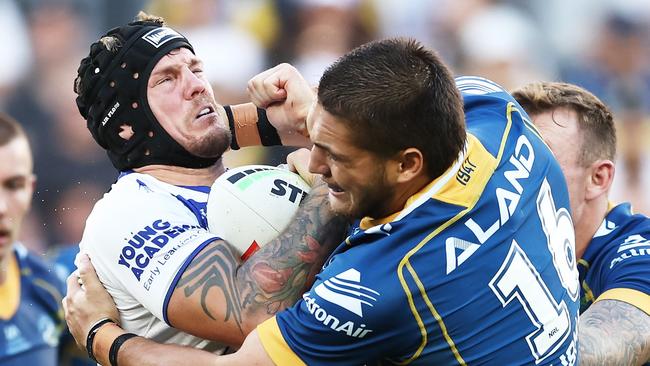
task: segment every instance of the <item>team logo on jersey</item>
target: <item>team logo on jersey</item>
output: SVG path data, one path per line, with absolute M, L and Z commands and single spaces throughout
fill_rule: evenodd
M 392 229 L 392 225 L 389 223 L 388 223 L 381 225 L 377 225 L 365 230 L 365 234 L 378 234 L 382 235 L 389 236 Z
M 650 255 L 650 241 L 644 237 L 640 235 L 636 234 L 637 235 L 631 235 L 626 238 L 624 242 L 620 245 L 618 250 L 619 256 L 613 259 L 610 264 L 610 270 L 615 265 L 620 262 L 629 258 L 641 256 L 645 256 Z
M 339 306 L 363 318 L 362 305 L 373 307 L 373 303 L 377 301 L 376 297 L 380 295 L 378 292 L 370 288 L 360 285 L 360 272 L 352 268 L 326 280 L 317 286 L 314 290 L 322 299 Z
M 143 189 L 145 191 L 149 193 L 153 192 L 147 185 L 147 184 L 142 181 L 143 180 L 137 179 L 136 180 L 139 189 Z
M 613 222 L 606 219 L 605 219 L 597 231 L 594 235 L 594 238 L 608 235 L 617 228 L 617 225 Z

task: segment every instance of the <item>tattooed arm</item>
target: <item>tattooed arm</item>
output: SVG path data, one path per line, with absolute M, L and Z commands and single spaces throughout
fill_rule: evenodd
M 650 360 L 650 315 L 632 305 L 621 301 L 608 299 L 595 302 L 581 315 L 579 323 L 579 337 L 580 365 L 642 365 Z
M 198 349 L 170 344 L 160 344 L 142 337 L 136 337 L 126 340 L 117 353 L 117 364 L 124 366 L 143 366 L 150 365 L 159 366 L 186 365 L 190 364 L 194 366 L 209 365 L 243 365 L 274 366 L 273 362 L 263 346 L 255 329 L 250 333 L 241 347 L 236 353 L 225 356 L 220 356 Z M 82 255 L 78 263 L 78 272 L 69 276 L 67 282 L 67 294 L 63 301 L 66 318 L 70 330 L 82 349 L 86 347 L 86 336 L 91 325 L 101 317 L 117 319 L 118 314 L 111 297 L 102 285 L 87 255 Z M 95 334 L 93 345 L 93 352 L 99 364 L 108 365 L 115 364 L 109 360 L 109 351 L 117 337 L 127 333 L 117 325 L 112 323 L 108 323 L 101 326 Z M 84 283 L 83 289 L 79 283 Z
M 239 346 L 247 334 L 259 324 L 280 310 L 292 305 L 306 289 L 307 283 L 320 269 L 326 257 L 343 238 L 346 223 L 340 218 L 334 217 L 326 203 L 327 185 L 320 184 L 313 188 L 299 209 L 297 215 L 287 229 L 277 238 L 263 247 L 242 264 L 230 247 L 223 241 L 213 241 L 195 257 L 184 271 L 171 297 L 167 310 L 171 325 L 200 337 Z
M 174 290 L 167 308 L 168 319 L 172 326 L 198 336 L 239 347 L 248 334 L 260 323 L 281 310 L 293 304 L 306 289 L 328 255 L 342 240 L 347 224 L 344 219 L 333 215 L 326 201 L 328 188 L 323 182 L 314 186 L 300 207 L 292 223 L 280 236 L 263 247 L 243 264 L 225 241 L 213 241 L 194 257 L 184 270 Z M 68 279 L 68 294 L 64 302 L 67 322 L 72 333 L 79 344 L 84 346 L 89 329 L 96 321 L 104 317 L 117 318 L 115 307 L 110 297 L 97 278 L 89 260 L 86 265 L 80 265 L 79 270 L 83 279 L 85 271 L 92 274 L 84 283 L 86 291 L 81 290 L 75 274 Z

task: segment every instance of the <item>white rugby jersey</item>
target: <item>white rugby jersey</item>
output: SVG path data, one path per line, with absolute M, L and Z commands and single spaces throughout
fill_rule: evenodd
M 94 207 L 87 220 L 80 248 L 82 253 L 88 253 L 101 281 L 112 296 L 120 313 L 122 327 L 128 331 L 159 342 L 186 345 L 221 354 L 226 346 L 198 338 L 170 327 L 167 316 L 167 306 L 177 282 L 185 267 L 196 254 L 217 237 L 207 231 L 206 207 L 210 186 L 176 186 L 162 182 L 149 175 L 132 172 L 122 174 L 112 188 Z

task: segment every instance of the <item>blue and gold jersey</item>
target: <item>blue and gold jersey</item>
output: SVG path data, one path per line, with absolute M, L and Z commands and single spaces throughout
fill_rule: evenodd
M 58 343 L 64 324 L 61 301 L 65 290 L 63 280 L 56 275 L 56 271 L 17 243 L 10 262 L 7 280 L 0 288 L 0 356 L 0 365 L 7 366 L 42 365 L 58 365 Z
M 581 312 L 585 311 L 594 301 L 609 299 L 619 300 L 635 306 L 650 315 L 650 219 L 644 215 L 632 214 L 629 203 L 623 203 L 611 209 L 591 241 L 578 265 L 582 287 L 581 296 Z
M 498 365 L 539 364 L 574 365 L 577 357 L 576 346 L 579 286 L 574 249 L 574 235 L 565 183 L 559 166 L 525 114 L 512 98 L 497 85 L 485 79 L 467 77 L 456 79 L 463 96 L 468 134 L 466 148 L 449 170 L 408 200 L 403 210 L 383 219 L 364 218 L 354 232 L 334 252 L 311 288 L 295 306 L 266 321 L 257 328 L 263 346 L 276 364 L 343 365 L 380 364 L 447 365 L 483 364 Z

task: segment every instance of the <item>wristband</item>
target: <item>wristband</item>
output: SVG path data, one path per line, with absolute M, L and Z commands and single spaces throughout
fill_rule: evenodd
M 240 148 L 238 144 L 236 134 L 236 130 L 234 118 L 231 107 L 226 105 L 224 108 L 227 116 L 230 132 L 231 130 L 231 139 L 230 148 L 233 150 L 237 150 Z
M 93 361 L 97 362 L 93 352 L 93 342 L 97 332 L 104 324 L 111 323 L 116 324 L 115 321 L 109 318 L 103 318 L 96 322 L 91 328 L 87 336 L 86 347 L 88 355 Z
M 267 118 L 265 109 L 257 108 L 251 103 L 237 105 L 229 106 L 224 106 L 226 113 L 232 137 L 230 147 L 235 150 L 245 146 L 273 146 L 282 144 L 280 137 L 277 131 Z
M 267 117 L 265 110 L 257 108 L 257 114 L 258 118 L 257 127 L 261 142 L 263 146 L 271 146 L 282 145 L 281 139 L 276 129 L 270 122 Z
M 127 340 L 137 336 L 136 334 L 130 333 L 124 333 L 117 337 L 113 342 L 110 348 L 109 353 L 109 361 L 111 366 L 118 366 L 117 358 L 118 360 L 118 352 L 121 347 Z

